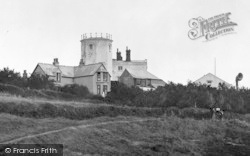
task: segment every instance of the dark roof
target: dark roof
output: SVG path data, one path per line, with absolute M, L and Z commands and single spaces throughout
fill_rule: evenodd
M 139 70 L 125 69 L 126 70 L 130 73 L 132 77 L 140 79 L 150 79 L 161 80 L 159 78 L 149 72 L 145 70 Z
M 38 63 L 38 67 L 39 65 L 45 73 L 45 74 L 50 76 L 54 76 L 54 73 L 59 72 L 61 73 L 63 77 L 76 77 L 87 76 L 94 75 L 98 69 L 102 66 L 103 66 L 105 70 L 106 70 L 104 65 L 101 63 L 87 65 L 77 66 L 68 66 L 58 65 L 58 66 L 51 64 L 42 63 Z
M 75 67 L 74 69 L 74 73 L 75 73 L 74 77 L 78 77 L 85 76 L 94 75 L 98 69 L 102 66 L 104 65 L 101 63 L 97 63 L 99 64 L 94 64 L 82 66 Z

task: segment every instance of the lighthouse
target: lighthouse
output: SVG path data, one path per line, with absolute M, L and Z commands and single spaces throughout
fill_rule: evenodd
M 111 76 L 112 74 L 112 44 L 113 40 L 112 39 L 112 35 L 105 33 L 107 34 L 99 33 L 90 33 L 88 34 L 83 34 L 80 41 L 81 43 L 81 64 L 86 65 L 99 63 L 103 63 Z

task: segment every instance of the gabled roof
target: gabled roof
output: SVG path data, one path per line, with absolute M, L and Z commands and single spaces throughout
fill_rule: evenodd
M 75 67 L 74 71 L 75 75 L 74 77 L 78 77 L 85 76 L 94 75 L 101 66 L 103 66 L 105 68 L 103 64 L 101 63 L 96 63 L 98 64 L 93 64 L 81 66 Z
M 193 82 L 195 83 L 199 83 L 204 84 L 211 85 L 211 87 L 218 87 L 219 85 L 219 83 L 224 83 L 227 87 L 231 87 L 232 85 L 216 76 L 210 73 L 207 74 L 195 81 Z
M 41 67 L 41 68 L 44 72 L 46 75 L 53 76 L 54 74 L 52 73 L 57 72 L 58 72 L 59 68 L 58 68 L 55 66 L 51 64 L 40 63 L 39 62 L 37 66 Z
M 60 71 L 61 69 L 62 76 L 67 77 L 74 77 L 75 73 L 74 75 L 74 68 L 76 67 L 70 66 L 61 66 L 63 65 L 59 66 Z
M 104 65 L 101 63 L 87 65 L 77 66 L 69 66 L 57 65 L 42 63 L 38 63 L 37 67 L 38 66 L 40 66 L 42 70 L 43 70 L 46 75 L 53 76 L 55 75 L 55 73 L 59 72 L 61 73 L 63 77 L 69 77 L 73 78 L 74 77 L 78 77 L 94 75 L 101 66 L 103 66 L 104 70 L 107 71 Z
M 60 66 L 62 65 L 56 66 L 52 64 L 40 63 L 38 63 L 38 66 L 40 66 L 42 70 L 43 70 L 45 74 L 50 76 L 54 76 L 54 73 L 59 72 L 63 75 L 61 76 L 70 77 L 74 77 L 74 67 L 70 66 Z
M 145 70 L 139 70 L 125 69 L 126 70 L 130 73 L 132 77 L 140 79 L 152 79 L 161 80 L 159 78 Z

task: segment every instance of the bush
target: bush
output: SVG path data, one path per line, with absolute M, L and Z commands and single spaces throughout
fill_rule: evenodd
M 25 92 L 25 90 L 16 86 L 8 84 L 4 84 L 0 83 L 0 92 L 5 93 L 3 92 L 7 93 L 14 94 L 12 95 L 24 96 Z
M 69 84 L 71 85 L 66 85 L 60 88 L 60 90 L 64 93 L 68 93 L 74 95 L 78 97 L 86 97 L 90 94 L 87 87 L 85 86 L 80 85 L 76 84 Z
M 183 118 L 188 118 L 186 117 L 197 119 L 210 119 L 212 118 L 212 114 L 211 113 L 208 109 L 192 108 L 186 108 L 182 109 L 180 114 L 179 116 Z
M 228 88 L 222 85 L 218 88 L 212 88 L 208 86 L 204 85 L 199 85 L 189 82 L 187 85 L 177 84 L 171 82 L 162 87 L 159 87 L 153 91 L 143 91 L 138 87 L 128 87 L 123 84 L 119 83 L 114 84 L 111 88 L 111 92 L 106 96 L 105 101 L 111 103 L 133 106 L 142 107 L 159 107 L 164 108 L 171 107 L 186 108 L 190 107 L 205 108 L 218 107 L 222 109 L 227 112 L 246 113 L 250 113 L 250 90 L 245 88 L 240 89 L 239 91 L 234 88 Z
M 0 70 L 0 83 L 7 84 L 9 84 L 21 87 L 26 87 L 27 85 L 27 81 L 23 78 L 20 76 L 20 73 L 13 71 L 15 70 L 11 70 L 8 68 L 3 68 L 3 70 Z
M 86 98 L 91 99 L 100 101 L 104 101 L 104 98 L 100 95 L 91 95 L 93 94 L 90 95 Z
M 36 104 L 32 104 L 28 102 L 22 101 L 21 103 L 7 102 L 1 102 L 0 100 L 0 113 L 7 113 L 20 116 L 38 118 L 47 118 L 62 117 L 70 119 L 80 120 L 92 118 L 96 117 L 107 116 L 113 117 L 121 115 L 128 116 L 133 116 L 146 117 L 151 116 L 158 117 L 163 115 L 165 111 L 159 108 L 157 109 L 153 109 L 131 108 L 126 107 L 104 106 L 92 106 L 76 107 L 68 105 L 54 105 L 50 103 L 45 103 L 47 102 Z
M 137 87 L 134 87 L 130 88 L 125 85 L 121 83 L 117 83 L 116 85 L 111 86 L 111 91 L 105 98 L 106 101 L 111 103 L 116 102 L 121 103 L 119 104 L 133 105 L 132 101 L 133 102 L 135 98 L 135 97 L 140 95 L 143 91 Z
M 44 75 L 35 74 L 31 75 L 28 79 L 28 87 L 32 89 L 55 89 L 54 81 L 49 79 L 49 76 L 45 75 L 47 76 Z

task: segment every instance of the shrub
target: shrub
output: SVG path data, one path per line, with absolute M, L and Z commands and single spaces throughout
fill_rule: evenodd
M 34 74 L 32 75 L 28 78 L 28 87 L 32 89 L 55 89 L 54 81 L 49 79 L 49 76 L 45 75 Z
M 6 92 L 11 94 L 16 95 L 24 96 L 25 92 L 25 90 L 16 86 L 8 84 L 4 84 L 0 83 L 0 92 Z
M 3 68 L 3 70 L 0 70 L 0 83 L 7 84 L 9 84 L 21 87 L 26 87 L 27 85 L 27 81 L 20 76 L 20 73 L 13 71 L 15 70 L 11 70 L 8 68 Z
M 80 120 L 97 117 L 104 116 L 108 116 L 113 117 L 121 115 L 128 116 L 133 116 L 146 117 L 151 116 L 158 117 L 163 115 L 165 111 L 159 108 L 157 109 L 152 109 L 132 108 L 126 107 L 104 106 L 100 106 L 76 107 L 68 105 L 54 105 L 50 103 L 45 103 L 47 102 L 36 104 L 32 104 L 28 102 L 22 101 L 21 103 L 7 102 L 0 102 L 0 113 L 9 113 L 15 115 L 28 117 L 39 118 L 47 118 L 62 117 L 70 119 Z
M 133 106 L 142 107 L 159 107 L 163 108 L 170 107 L 186 108 L 189 107 L 206 108 L 217 107 L 221 108 L 225 111 L 229 112 L 244 113 L 250 113 L 250 90 L 245 88 L 240 89 L 239 91 L 234 88 L 228 88 L 222 85 L 218 88 L 212 88 L 208 86 L 204 85 L 199 85 L 189 82 L 187 85 L 177 84 L 171 82 L 162 87 L 159 87 L 153 91 L 148 91 L 144 92 L 138 87 L 128 87 L 121 83 L 117 83 L 112 86 L 111 91 L 105 99 L 106 102 L 111 103 Z
M 197 119 L 211 119 L 212 117 L 212 115 L 208 109 L 192 108 L 185 108 L 183 109 L 182 109 L 180 114 L 179 116 L 183 118 L 188 118 L 186 117 Z
M 76 84 L 69 84 L 71 85 L 66 85 L 60 88 L 60 90 L 64 93 L 68 93 L 74 95 L 78 97 L 86 97 L 90 94 L 87 87 L 85 86 L 80 85 Z

